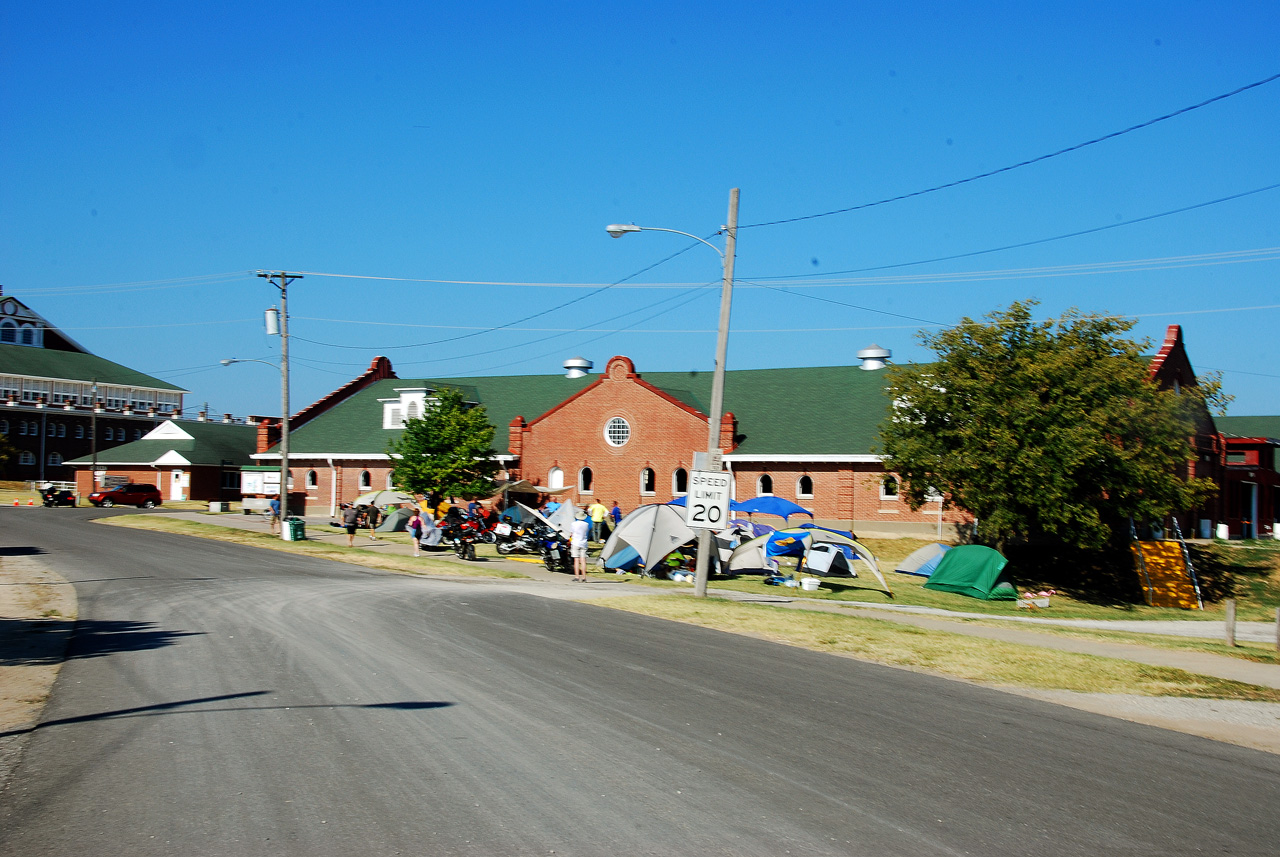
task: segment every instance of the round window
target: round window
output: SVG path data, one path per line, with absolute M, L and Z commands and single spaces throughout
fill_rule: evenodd
M 620 417 L 614 417 L 606 423 L 604 434 L 607 441 L 611 446 L 620 447 L 624 445 L 630 438 L 631 430 L 628 422 L 624 419 Z

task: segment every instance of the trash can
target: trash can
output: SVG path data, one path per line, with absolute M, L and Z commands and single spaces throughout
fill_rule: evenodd
M 302 518 L 296 517 L 289 517 L 284 520 L 284 527 L 283 534 L 284 540 L 291 541 L 299 541 L 306 540 L 305 529 L 305 522 Z

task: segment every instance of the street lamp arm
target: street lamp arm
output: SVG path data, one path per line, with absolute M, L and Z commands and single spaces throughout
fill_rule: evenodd
M 278 364 L 268 360 L 248 358 L 229 358 L 220 360 L 221 365 L 226 366 L 237 363 L 252 362 L 262 363 L 273 367 L 280 371 L 282 367 Z
M 618 238 L 627 233 L 642 231 L 660 231 L 687 236 L 709 247 L 719 255 L 723 260 L 724 252 L 708 241 L 694 234 L 679 230 L 657 227 L 645 227 L 632 224 L 612 224 L 606 227 L 606 231 L 614 238 Z

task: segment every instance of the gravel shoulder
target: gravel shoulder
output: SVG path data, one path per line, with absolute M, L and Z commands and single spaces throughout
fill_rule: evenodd
M 76 594 L 71 584 L 32 556 L 0 555 L 0 785 L 2 789 L 31 729 L 37 724 L 62 664 L 77 614 Z

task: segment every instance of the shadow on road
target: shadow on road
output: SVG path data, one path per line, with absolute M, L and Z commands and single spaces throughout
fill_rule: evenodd
M 197 635 L 203 632 L 172 631 L 155 628 L 154 623 L 133 621 L 59 620 L 33 620 L 0 618 L 0 638 L 5 644 L 0 651 L 0 666 L 42 665 L 61 662 L 63 658 L 60 651 L 30 650 L 29 646 L 23 645 L 35 636 L 71 632 L 71 638 L 65 655 L 67 659 L 93 658 L 120 652 L 151 650 L 171 645 L 181 637 Z
M 196 714 L 226 712 L 242 712 L 280 710 L 335 709 L 370 709 L 415 711 L 451 707 L 455 703 L 438 701 L 408 701 L 381 703 L 355 704 L 350 703 L 224 707 L 214 708 L 191 708 L 207 703 L 266 696 L 272 691 L 253 691 L 239 693 L 205 697 L 76 716 L 44 721 L 32 727 L 0 733 L 0 738 L 22 734 L 51 727 L 103 720 L 142 717 L 179 713 L 191 713 Z
M 48 553 L 44 549 L 32 546 L 0 546 L 0 557 L 7 556 L 25 556 L 42 555 Z

